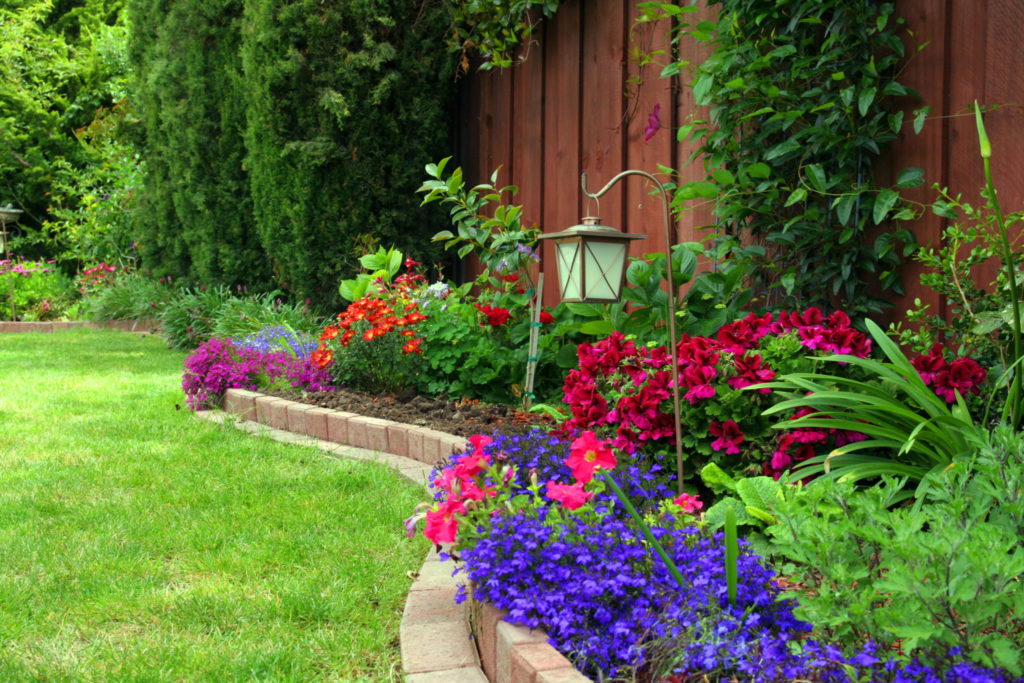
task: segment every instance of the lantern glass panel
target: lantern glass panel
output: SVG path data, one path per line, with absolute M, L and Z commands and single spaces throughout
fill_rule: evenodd
M 572 240 L 560 241 L 556 243 L 557 262 L 557 269 L 559 280 L 559 287 L 562 300 L 580 300 L 582 295 L 581 289 L 582 275 L 582 261 L 579 257 L 580 241 Z
M 586 241 L 585 246 L 583 264 L 585 275 L 585 290 L 583 298 L 588 300 L 618 301 L 620 294 L 622 274 L 628 246 L 625 242 Z

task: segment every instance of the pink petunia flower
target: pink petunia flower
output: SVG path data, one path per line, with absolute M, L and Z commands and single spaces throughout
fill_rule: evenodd
M 585 484 L 592 480 L 595 470 L 599 468 L 612 469 L 618 464 L 614 455 L 608 445 L 608 441 L 598 439 L 593 431 L 586 431 L 573 442 L 570 449 L 570 454 L 566 461 L 566 465 L 570 468 L 577 481 Z
M 569 485 L 558 483 L 552 480 L 547 482 L 546 487 L 546 494 L 549 499 L 562 503 L 567 508 L 571 510 L 575 510 L 588 502 L 594 496 L 593 492 L 588 492 L 584 490 L 585 483 L 581 482 Z
M 465 508 L 461 502 L 456 500 L 450 500 L 441 503 L 437 510 L 427 511 L 426 516 L 426 525 L 424 531 L 424 536 L 436 544 L 447 543 L 453 543 L 456 539 L 458 522 L 455 515 L 465 513 Z
M 682 494 L 675 498 L 671 501 L 682 509 L 685 514 L 693 514 L 695 510 L 703 508 L 703 502 L 699 500 L 699 496 L 692 496 L 683 492 Z

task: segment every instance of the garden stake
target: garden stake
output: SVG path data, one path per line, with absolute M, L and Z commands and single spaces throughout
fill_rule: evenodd
M 626 170 L 616 175 L 600 190 L 594 194 L 588 193 L 585 172 L 581 177 L 581 186 L 584 195 L 596 200 L 621 179 L 629 175 L 640 175 L 652 181 L 656 186 L 662 197 L 666 248 L 666 274 L 668 286 L 667 309 L 667 320 L 669 331 L 669 343 L 672 366 L 672 387 L 675 435 L 678 494 L 684 493 L 683 487 L 684 471 L 682 448 L 679 388 L 679 374 L 676 333 L 676 294 L 672 272 L 672 248 L 675 243 L 672 232 L 669 201 L 665 187 L 654 175 L 640 170 Z
M 543 291 L 544 273 L 540 272 L 538 276 L 536 289 L 532 291 L 533 297 L 531 301 L 528 357 L 526 378 L 524 384 L 523 408 L 524 412 L 529 411 L 534 394 L 534 388 L 536 369 L 539 358 L 538 340 L 540 324 L 540 313 L 542 304 L 541 295 Z
M 725 513 L 724 539 L 725 547 L 725 572 L 729 605 L 735 608 L 737 600 L 738 570 L 738 544 L 735 511 L 733 507 L 727 507 Z

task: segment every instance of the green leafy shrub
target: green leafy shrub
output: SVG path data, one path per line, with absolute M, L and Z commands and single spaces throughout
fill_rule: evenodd
M 47 244 L 41 226 L 48 220 L 52 194 L 61 194 L 60 184 L 73 182 L 75 174 L 87 172 L 96 159 L 77 141 L 75 131 L 89 124 L 98 108 L 107 107 L 125 97 L 128 66 L 123 59 L 124 36 L 127 29 L 121 0 L 92 0 L 86 3 L 54 3 L 47 0 L 17 0 L 0 6 L 0 84 L 0 148 L 6 151 L 0 157 L 0 204 L 12 202 L 25 211 L 20 227 L 25 231 L 17 250 L 27 257 L 57 258 L 69 243 Z
M 75 291 L 71 280 L 50 264 L 32 261 L 10 261 L 0 259 L 0 317 L 9 319 L 12 314 L 19 320 L 28 321 L 52 320 L 62 317 L 75 298 Z
M 159 281 L 132 270 L 115 270 L 100 278 L 90 278 L 79 285 L 83 296 L 78 307 L 83 318 L 99 321 L 155 319 L 160 317 L 165 307 L 172 299 L 175 293 L 174 288 L 164 280 Z M 80 280 L 86 278 L 91 269 L 87 269 Z
M 957 646 L 964 657 L 988 667 L 1003 667 L 1016 676 L 1024 675 L 1024 593 L 1019 587 L 1024 561 L 1024 440 L 1005 424 L 990 432 L 965 428 L 963 434 L 975 447 L 975 451 L 946 469 L 928 474 L 926 495 L 919 505 L 894 507 L 907 480 L 885 477 L 880 485 L 857 491 L 851 481 L 842 478 L 816 481 L 805 487 L 783 487 L 785 494 L 773 507 L 779 523 L 769 528 L 773 552 L 787 564 L 783 571 L 806 587 L 797 614 L 818 626 L 830 639 L 846 643 L 873 640 L 884 648 L 899 646 L 904 652 L 920 654 L 925 661 Z

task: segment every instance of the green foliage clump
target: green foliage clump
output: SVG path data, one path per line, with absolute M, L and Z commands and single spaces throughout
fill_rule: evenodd
M 558 9 L 561 0 L 509 0 L 505 2 L 496 2 L 492 0 L 452 0 L 451 5 L 452 23 L 448 40 L 449 49 L 460 54 L 460 71 L 468 71 L 469 64 L 468 53 L 475 51 L 482 57 L 481 70 L 513 66 L 513 56 L 519 46 L 526 43 L 533 32 L 540 15 L 544 18 L 551 18 Z M 520 56 L 519 62 L 526 57 Z
M 257 239 L 245 159 L 247 153 L 243 136 L 246 123 L 245 96 L 239 51 L 242 43 L 242 6 L 241 2 L 194 0 L 169 4 L 153 0 L 133 0 L 129 6 L 132 14 L 130 56 L 137 73 L 138 108 L 145 128 L 147 169 L 144 187 L 138 199 L 138 247 L 143 264 L 157 275 L 234 285 L 244 283 L 266 287 L 270 286 L 270 265 Z
M 694 69 L 690 84 L 697 105 L 710 107 L 708 119 L 694 117 L 678 130 L 678 140 L 697 143 L 693 157 L 702 159 L 707 178 L 677 186 L 673 205 L 681 211 L 690 200 L 711 200 L 719 231 L 764 248 L 763 254 L 751 256 L 757 288 L 767 306 L 778 309 L 812 305 L 842 309 L 855 318 L 881 309 L 887 301 L 871 293 L 868 284 L 877 281 L 884 290 L 902 292 L 897 268 L 901 252 L 910 252 L 914 238 L 907 230 L 879 228 L 915 217 L 897 191 L 924 182 L 919 168 L 900 172 L 896 188 L 877 186 L 872 179 L 872 165 L 903 128 L 903 113 L 895 110 L 893 99 L 915 94 L 897 80 L 905 50 L 893 4 L 842 0 L 721 0 L 717 22 L 686 23 L 686 14 L 697 8 L 647 2 L 645 18 L 670 16 L 676 21 L 675 42 L 687 37 L 714 48 L 711 56 Z M 687 63 L 668 63 L 662 76 L 679 77 Z M 919 128 L 925 116 L 922 109 L 913 127 Z
M 48 218 L 49 204 L 56 185 L 68 181 L 94 161 L 80 144 L 74 132 L 91 121 L 97 108 L 111 105 L 125 97 L 128 68 L 120 48 L 126 29 L 124 14 L 120 12 L 122 3 L 115 0 L 92 0 L 72 9 L 48 0 L 13 0 L 0 8 L 0 147 L 0 204 L 11 202 L 25 211 L 17 246 L 20 254 L 52 257 L 56 254 L 36 244 L 42 224 Z
M 1015 676 L 1024 674 L 1021 652 L 1024 645 L 1024 594 L 1018 583 L 1024 568 L 1024 441 L 1006 424 L 989 433 L 982 430 L 968 434 L 976 444 L 975 454 L 927 477 L 928 491 L 922 505 L 894 507 L 905 481 L 885 476 L 882 484 L 856 491 L 852 482 L 842 479 L 817 481 L 804 488 L 787 487 L 772 507 L 779 521 L 768 529 L 773 542 L 771 550 L 785 564 L 784 571 L 809 589 L 801 595 L 798 615 L 816 625 L 833 643 L 872 640 L 883 647 L 897 647 L 926 659 L 958 646 L 964 657 L 988 667 L 1003 667 Z
M 358 270 L 356 244 L 372 239 L 430 258 L 438 253 L 425 247 L 441 224 L 419 209 L 415 194 L 422 165 L 446 152 L 453 94 L 453 66 L 438 38 L 448 20 L 439 2 L 396 0 L 382 1 L 248 0 L 245 4 L 241 56 L 244 75 L 245 137 L 252 203 L 260 243 L 269 257 L 275 282 L 285 291 L 320 302 L 337 302 L 337 282 Z

